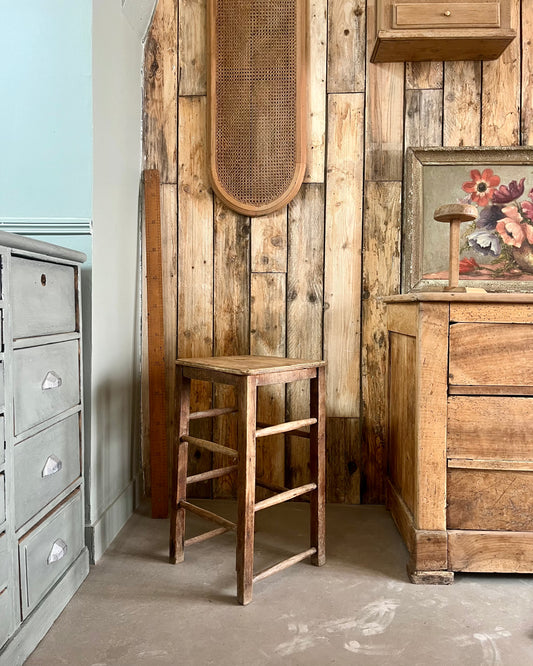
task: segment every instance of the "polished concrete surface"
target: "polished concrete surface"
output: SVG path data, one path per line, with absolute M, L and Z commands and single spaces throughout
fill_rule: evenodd
M 319 568 L 303 562 L 254 585 L 254 601 L 244 608 L 235 601 L 234 536 L 229 533 L 187 549 L 185 563 L 174 566 L 167 564 L 168 521 L 150 519 L 147 508 L 136 513 L 124 528 L 26 664 L 30 666 L 138 666 L 270 665 L 275 664 L 308 665 L 349 664 L 374 666 L 403 665 L 525 666 L 533 663 L 533 576 L 457 574 L 453 586 L 411 585 L 406 576 L 407 553 L 389 515 L 383 507 L 329 505 L 327 512 L 327 565 Z M 293 502 L 262 511 L 257 517 L 256 544 L 256 570 L 306 548 L 308 505 Z M 234 503 L 219 501 L 202 503 L 232 518 Z M 206 523 L 193 517 L 188 524 L 191 534 L 200 532 Z

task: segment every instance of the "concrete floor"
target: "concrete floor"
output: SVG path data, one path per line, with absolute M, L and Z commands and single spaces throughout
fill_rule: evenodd
M 452 586 L 416 586 L 409 583 L 406 574 L 407 553 L 387 511 L 382 507 L 358 507 L 331 505 L 327 511 L 328 563 L 320 569 L 303 562 L 255 585 L 253 602 L 245 608 L 235 602 L 234 559 L 234 535 L 226 534 L 188 549 L 185 563 L 173 567 L 167 563 L 168 521 L 150 519 L 146 507 L 134 515 L 97 565 L 41 644 L 27 661 L 27 666 L 137 666 L 176 666 L 289 664 L 307 666 L 333 664 L 429 666 L 433 664 L 475 666 L 524 666 L 533 664 L 533 576 L 457 575 Z M 307 547 L 307 504 L 293 502 L 261 512 L 257 517 L 256 544 L 256 570 Z M 235 507 L 232 502 L 217 501 L 216 508 L 231 518 Z M 201 531 L 205 523 L 193 517 L 188 522 L 191 533 Z

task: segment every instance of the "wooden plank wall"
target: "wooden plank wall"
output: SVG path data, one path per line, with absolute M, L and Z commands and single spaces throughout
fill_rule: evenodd
M 351 503 L 384 501 L 386 343 L 384 296 L 399 291 L 403 163 L 406 146 L 514 145 L 531 143 L 533 136 L 533 0 L 511 0 L 513 25 L 520 35 L 496 62 L 402 63 L 372 65 L 368 59 L 374 37 L 375 0 L 308 0 L 309 85 L 308 141 L 306 179 L 297 197 L 285 209 L 266 217 L 250 219 L 234 214 L 214 198 L 206 173 L 206 93 L 205 0 L 160 0 L 146 46 L 144 130 L 145 168 L 160 168 L 162 175 L 168 302 L 168 354 L 195 355 L 254 353 L 324 358 L 328 361 L 327 392 L 328 501 Z M 261 443 L 257 468 L 278 483 L 303 483 L 308 473 L 305 441 L 279 437 Z M 260 419 L 275 421 L 304 415 L 308 387 L 294 385 L 286 391 L 279 387 L 261 393 L 259 405 Z M 227 388 L 214 392 L 199 384 L 192 393 L 197 407 L 232 400 Z M 233 439 L 235 424 L 230 415 L 214 424 L 214 436 L 226 441 Z M 234 492 L 233 481 L 223 480 L 201 490 L 202 495 L 229 496 Z M 198 452 L 194 463 L 201 470 L 211 462 Z

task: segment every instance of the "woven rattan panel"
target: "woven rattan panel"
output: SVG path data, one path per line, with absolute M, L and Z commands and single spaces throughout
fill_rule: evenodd
M 210 164 L 212 184 L 217 194 L 228 206 L 246 215 L 259 215 L 271 212 L 283 206 L 294 197 L 302 182 L 305 167 L 304 122 L 304 0 L 209 0 L 210 68 L 209 95 Z

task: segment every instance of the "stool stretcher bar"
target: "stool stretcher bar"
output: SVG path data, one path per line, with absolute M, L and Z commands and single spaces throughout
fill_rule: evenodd
M 289 567 L 313 555 L 318 551 L 315 547 L 309 549 L 280 562 L 277 564 L 265 569 L 253 576 L 253 583 L 257 582 Z
M 310 419 L 305 419 L 288 422 L 266 427 L 256 431 L 256 438 L 279 434 L 299 429 L 305 426 L 317 424 L 317 418 L 308 418 Z
M 230 528 L 221 527 L 216 529 L 215 529 L 190 538 L 184 541 L 184 545 L 186 547 L 209 539 L 230 531 Z
M 187 485 L 196 483 L 221 477 L 227 474 L 238 471 L 238 465 L 233 465 L 225 467 L 218 468 L 194 475 L 188 476 L 186 481 Z
M 236 530 L 236 524 L 212 512 L 197 506 L 185 500 L 180 500 L 179 507 L 183 508 L 207 520 L 217 523 L 230 530 Z
M 314 483 L 310 483 L 293 489 L 288 490 L 256 503 L 254 506 L 254 512 L 282 503 L 316 489 L 317 485 Z
M 290 431 L 291 436 L 293 436 L 303 438 L 310 439 L 310 433 L 306 431 L 298 429 L 294 430 Z M 257 421 L 256 426 L 259 428 L 263 428 L 270 427 L 273 425 L 271 424 Z
M 238 458 L 238 452 L 234 449 L 227 447 L 211 441 L 202 439 L 187 435 L 182 435 L 180 441 L 189 443 L 208 450 L 224 455 L 234 458 Z
M 231 407 L 225 408 L 214 408 L 209 410 L 193 412 L 189 413 L 189 420 L 194 420 L 212 417 L 215 417 L 227 414 L 237 413 L 238 409 Z

